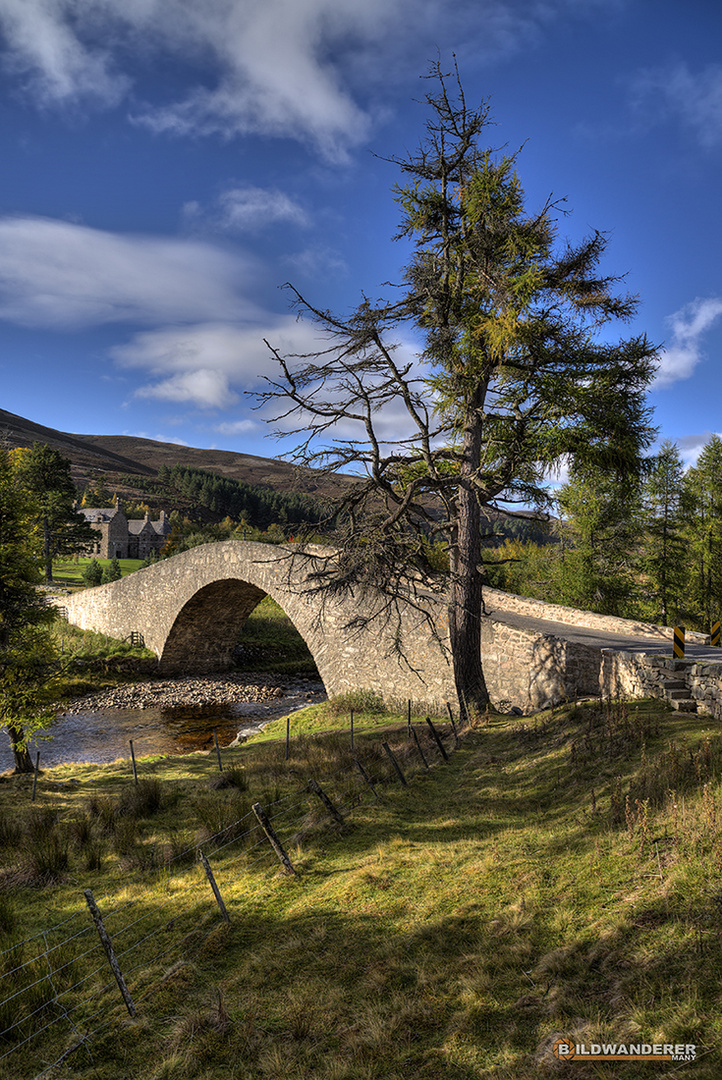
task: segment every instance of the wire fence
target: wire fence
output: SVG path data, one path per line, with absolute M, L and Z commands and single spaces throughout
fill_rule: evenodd
M 121 895 L 106 895 L 97 899 L 85 889 L 86 906 L 0 952 L 0 1066 L 12 1064 L 14 1076 L 45 1078 L 82 1047 L 89 1047 L 102 1030 L 121 1022 L 126 1009 L 133 1016 L 142 1004 L 163 986 L 176 963 L 198 955 L 209 935 L 243 908 L 242 875 L 273 870 L 296 874 L 293 859 L 308 834 L 346 819 L 360 804 L 378 801 L 386 784 L 405 783 L 420 771 L 442 764 L 459 739 L 452 716 L 449 722 L 408 727 L 379 745 L 369 741 L 354 749 L 345 765 L 327 776 L 316 778 L 284 795 L 253 806 L 252 810 L 200 841 L 126 880 Z M 64 1047 L 59 1056 L 48 1065 L 48 1054 L 57 1052 L 59 1043 Z

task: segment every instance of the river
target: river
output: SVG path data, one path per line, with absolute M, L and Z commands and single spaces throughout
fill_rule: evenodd
M 152 754 L 180 754 L 213 747 L 213 732 L 215 728 L 221 748 L 256 732 L 273 719 L 325 698 L 324 686 L 319 680 L 278 676 L 273 681 L 282 693 L 269 700 L 236 701 L 230 704 L 180 705 L 146 704 L 142 707 L 98 707 L 89 702 L 90 707 L 84 708 L 79 701 L 58 716 L 48 733 L 51 737 L 28 741 L 33 763 L 39 750 L 41 768 L 70 762 L 103 764 L 122 758 L 130 758 L 130 740 L 136 757 Z M 0 773 L 12 770 L 14 763 L 7 738 L 0 736 Z

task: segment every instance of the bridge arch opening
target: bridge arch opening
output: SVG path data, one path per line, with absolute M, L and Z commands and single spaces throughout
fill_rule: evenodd
M 169 674 L 209 672 L 230 668 L 237 662 L 240 667 L 258 666 L 257 660 L 262 662 L 265 648 L 269 666 L 283 659 L 283 643 L 288 651 L 290 668 L 296 662 L 298 670 L 319 675 L 311 644 L 288 612 L 268 593 L 258 586 L 239 578 L 223 578 L 201 587 L 183 606 L 177 614 L 159 658 L 159 669 Z M 262 611 L 249 623 L 249 617 L 261 605 Z

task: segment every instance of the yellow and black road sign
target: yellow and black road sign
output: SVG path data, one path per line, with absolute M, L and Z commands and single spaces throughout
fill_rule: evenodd
M 715 621 L 711 627 L 711 646 L 720 646 L 721 642 L 721 625 L 720 621 Z
M 674 626 L 673 647 L 673 658 L 684 659 L 685 653 L 685 626 Z

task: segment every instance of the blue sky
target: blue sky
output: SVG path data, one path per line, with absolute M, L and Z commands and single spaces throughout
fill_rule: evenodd
M 446 65 L 455 52 L 469 101 L 490 99 L 494 122 L 488 142 L 522 150 L 518 167 L 531 209 L 551 194 L 568 199 L 559 234 L 575 242 L 596 228 L 610 234 L 604 271 L 627 275 L 626 288 L 640 297 L 638 316 L 624 333 L 645 332 L 664 348 L 649 399 L 661 437 L 676 440 L 689 463 L 712 432 L 722 433 L 722 7 L 714 0 L 367 0 L 135 0 L 0 0 L 0 406 L 52 427 L 76 433 L 124 434 L 272 456 L 280 451 L 248 395 L 273 368 L 263 337 L 282 350 L 307 350 L 314 342 L 312 328 L 296 322 L 280 285 L 290 280 L 316 305 L 345 313 L 386 281 L 398 280 L 406 250 L 392 240 L 399 218 L 390 190 L 399 172 L 382 158 L 415 150 L 425 122 L 423 75 L 438 54 Z

